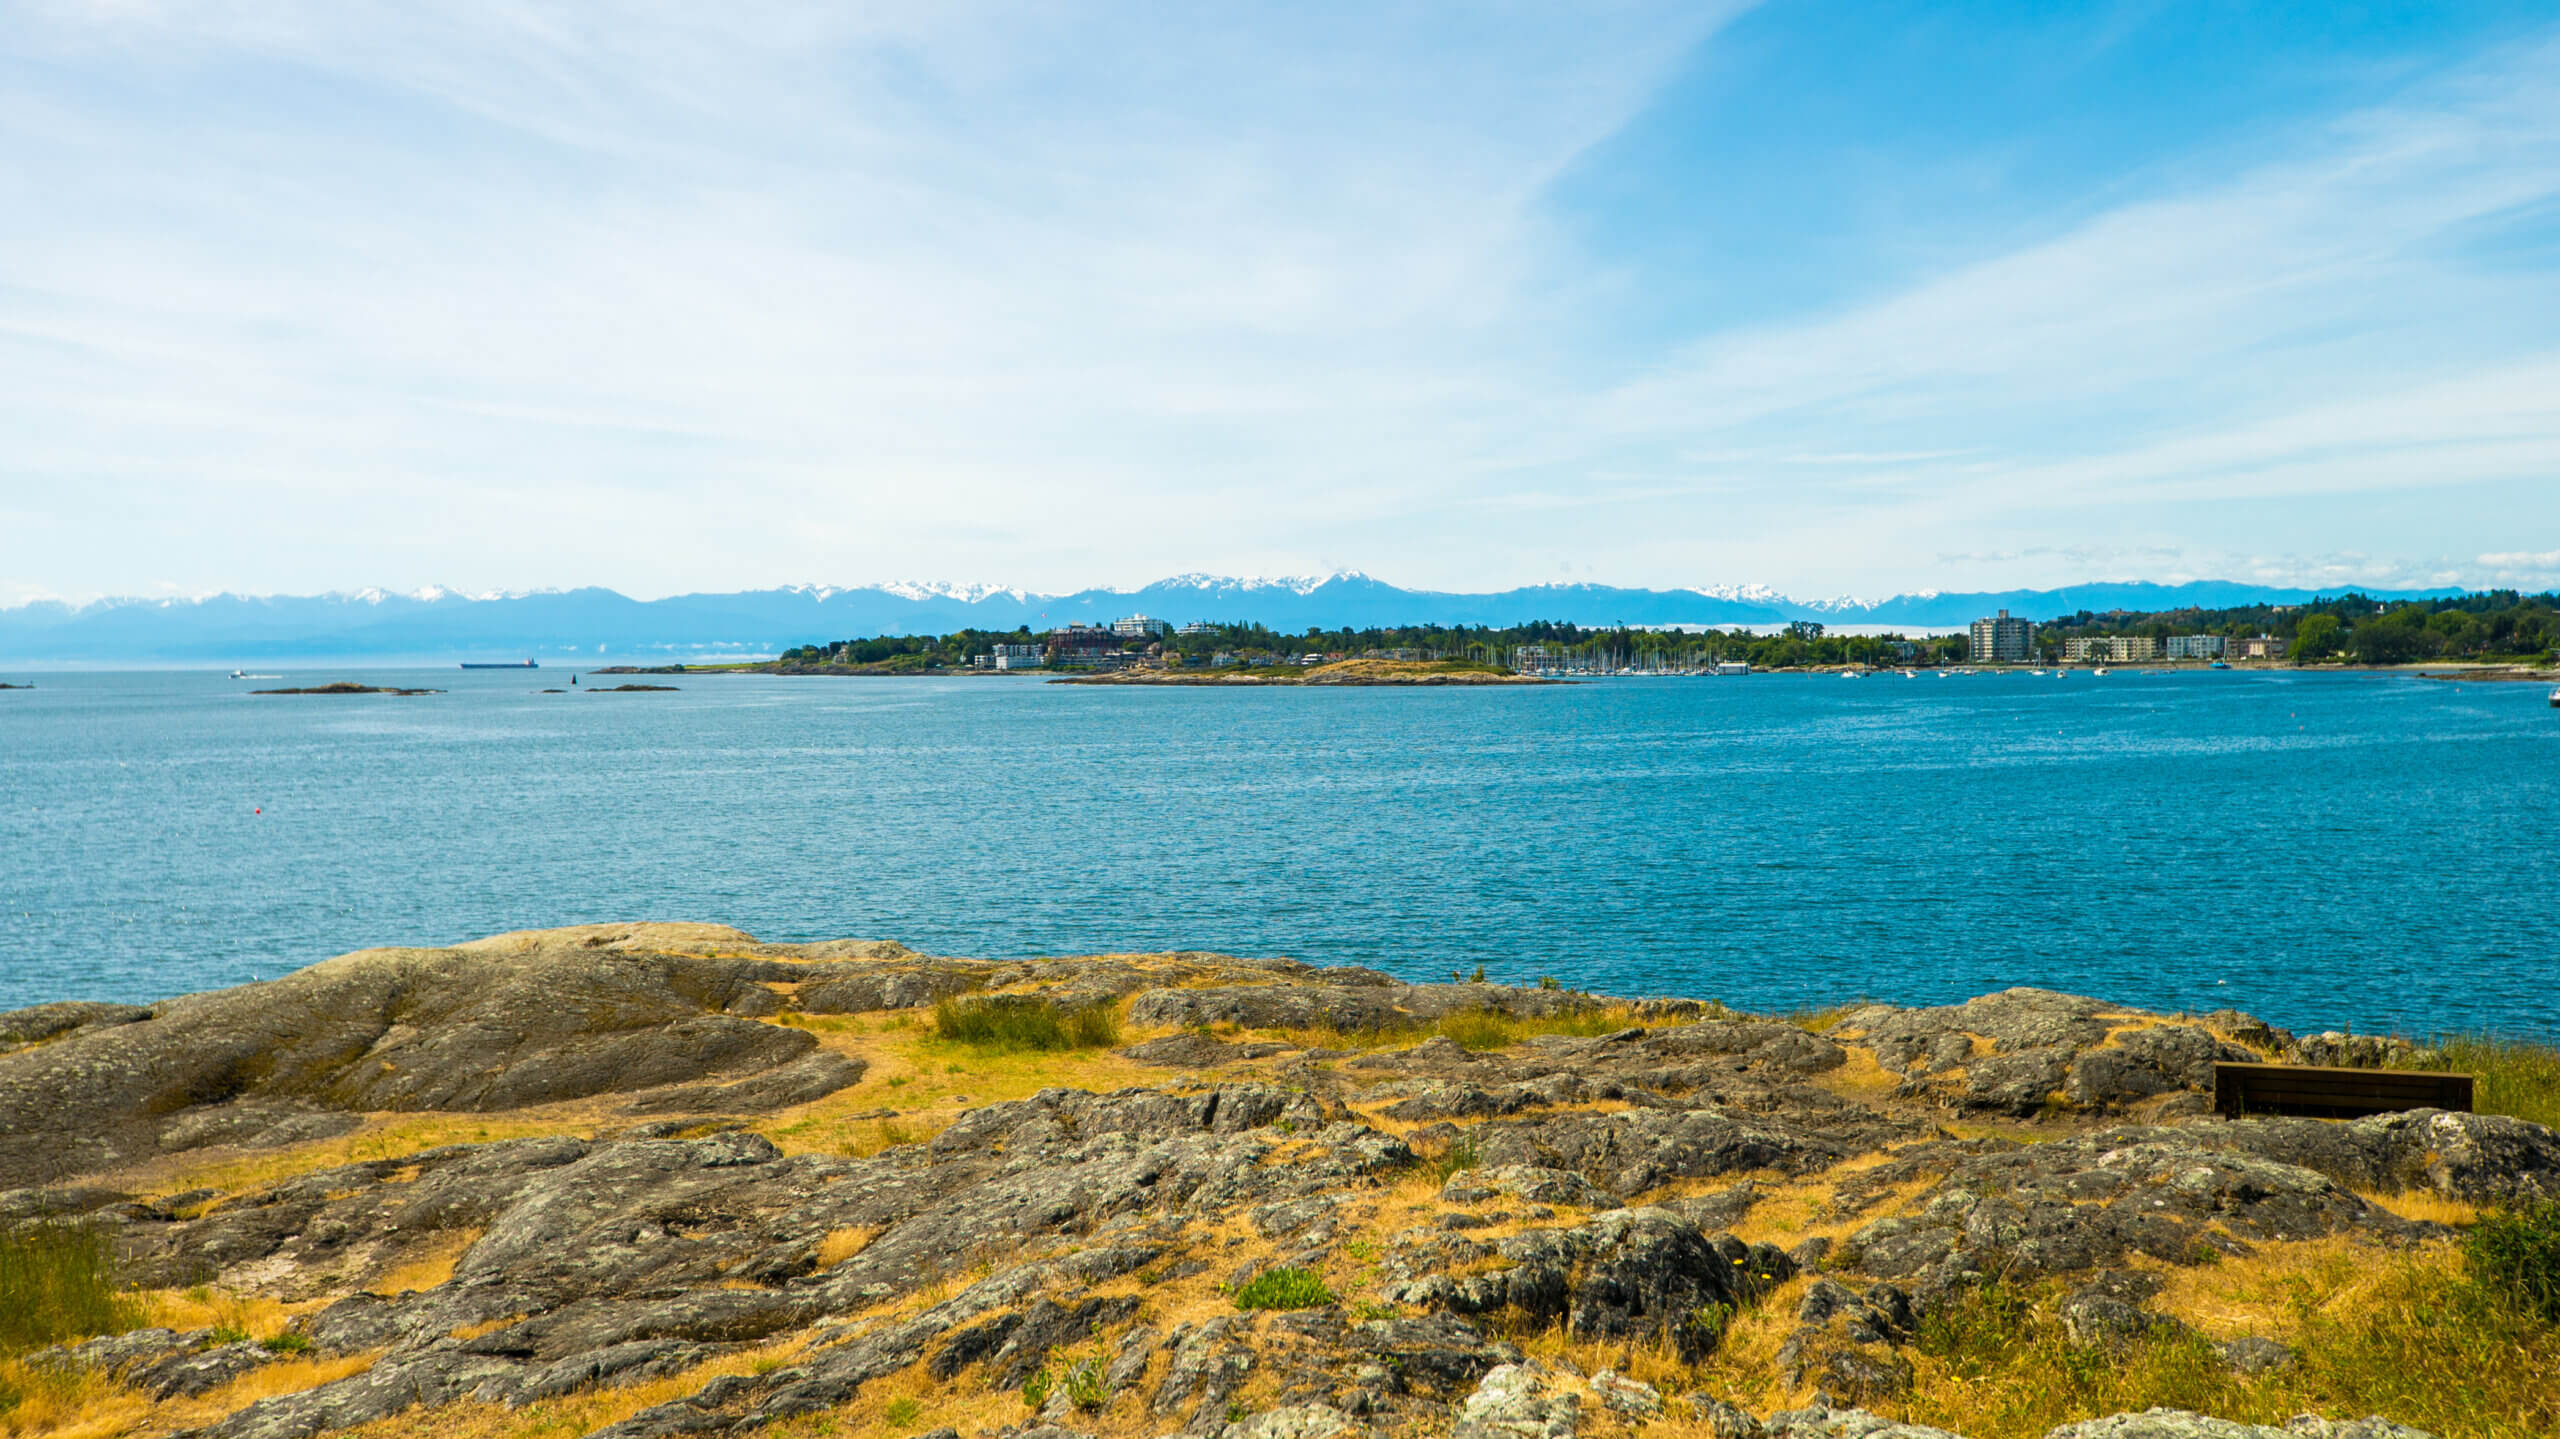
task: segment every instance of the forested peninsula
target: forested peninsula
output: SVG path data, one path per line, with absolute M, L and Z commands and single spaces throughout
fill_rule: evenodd
M 1744 664 L 1757 671 L 1980 664 L 1967 633 L 1846 634 L 1805 619 L 1770 633 L 1745 629 L 1601 627 L 1533 621 L 1507 627 L 1415 625 L 1282 633 L 1251 622 L 1194 621 L 1180 626 L 1151 620 L 1126 635 L 1088 626 L 848 638 L 793 647 L 771 662 L 603 668 L 606 674 L 742 672 L 808 675 L 1018 674 L 1048 671 L 1074 652 L 1094 649 L 1084 637 L 1106 634 L 1124 661 L 1113 668 L 1193 672 L 1232 670 L 1262 674 L 1265 682 L 1298 682 L 1279 671 L 1360 660 L 1498 670 L 1543 666 L 1576 673 L 1690 671 Z M 2161 611 L 2078 612 L 2036 624 L 2029 663 L 2056 664 L 2075 653 L 2075 642 L 2126 636 L 2164 643 L 2180 636 L 2210 636 L 2250 653 L 2250 663 L 2378 667 L 2433 663 L 2550 669 L 2560 653 L 2560 594 L 2494 591 L 2446 598 L 2380 601 L 2355 592 L 2300 604 Z M 1005 648 L 1024 653 L 1013 667 L 992 663 Z

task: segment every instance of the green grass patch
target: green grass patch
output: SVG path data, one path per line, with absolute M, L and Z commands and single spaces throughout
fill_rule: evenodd
M 2560 1047 L 2520 1040 L 2473 1034 L 2439 1038 L 2432 1046 L 2444 1055 L 2447 1069 L 2476 1076 L 2474 1107 L 2480 1113 L 2508 1115 L 2560 1129 Z
M 1548 1015 L 1516 1016 L 1491 1009 L 1457 1011 L 1432 1021 L 1412 1016 L 1381 1025 L 1355 1027 L 1327 1024 L 1271 1032 L 1304 1047 L 1370 1051 L 1406 1047 L 1435 1034 L 1475 1051 L 1492 1051 L 1540 1034 L 1598 1038 L 1637 1025 L 1632 1006 L 1613 1004 L 1564 1011 Z
M 127 1330 L 139 1326 L 144 1318 L 137 1300 L 118 1286 L 113 1241 L 105 1233 L 87 1225 L 43 1224 L 0 1234 L 0 1354 L 21 1352 L 72 1339 Z
M 2210 1342 L 2191 1331 L 2165 1332 L 2116 1352 L 2073 1345 L 2053 1311 L 2059 1290 L 1996 1283 L 1973 1290 L 1927 1317 L 1913 1345 L 1918 1383 L 1897 1417 L 1987 1439 L 2038 1439 L 2055 1426 L 2106 1414 L 2162 1407 L 2198 1411 L 2233 1421 L 2279 1427 L 2291 1416 L 2310 1412 L 2338 1419 L 2376 1414 L 2451 1439 L 2526 1439 L 2560 1432 L 2560 1329 L 2506 1291 L 2481 1280 L 2441 1251 L 2427 1258 L 2373 1257 L 2390 1271 L 2350 1303 L 2330 1304 L 2311 1285 L 2302 1284 L 2283 1337 L 2297 1352 L 2293 1365 L 2259 1377 L 2230 1372 Z
M 2546 1201 L 2518 1210 L 2487 1215 L 2464 1236 L 2465 1259 L 2473 1281 L 2527 1315 L 2548 1325 L 2560 1326 L 2560 1201 Z
M 1442 1017 L 1432 1029 L 1469 1050 L 1484 1051 L 1499 1049 L 1533 1035 L 1562 1035 L 1594 1038 L 1624 1030 L 1633 1022 L 1624 1012 L 1615 1009 L 1597 1008 L 1539 1016 L 1514 1016 L 1491 1010 L 1457 1012 Z
M 1336 1297 L 1320 1274 L 1312 1270 L 1293 1266 L 1282 1266 L 1263 1271 L 1235 1291 L 1234 1304 L 1239 1310 L 1297 1310 L 1323 1307 L 1335 1303 Z
M 1424 1165 L 1438 1183 L 1444 1184 L 1457 1173 L 1479 1167 L 1482 1157 L 1477 1139 L 1472 1133 L 1462 1132 L 1441 1148 L 1424 1156 Z
M 1110 1046 L 1119 1042 L 1120 1028 L 1116 1006 L 1106 1003 L 1071 1006 L 1032 996 L 963 996 L 943 999 L 935 1007 L 934 1026 L 936 1037 L 995 1052 L 1057 1051 Z

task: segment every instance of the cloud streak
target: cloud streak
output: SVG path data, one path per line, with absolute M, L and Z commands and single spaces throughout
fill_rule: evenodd
M 2167 573 L 2254 548 L 2163 512 L 2211 507 L 2239 532 L 2290 523 L 2305 554 L 2479 555 L 2480 534 L 2407 523 L 2408 495 L 2509 495 L 2560 465 L 2560 364 L 2551 274 L 2483 255 L 2477 242 L 2560 195 L 2560 50 L 2546 40 L 2425 80 L 2385 104 L 2302 124 L 2286 157 L 2149 190 L 2010 251 L 1975 255 L 1855 308 L 1662 341 L 1614 334 L 1591 297 L 1610 280 L 1551 213 L 1552 186 L 1649 106 L 1738 11 L 1641 4 L 1545 12 L 1303 7 L 1156 13 L 1114 6 L 764 5 L 743 16 L 663 3 L 0 4 L 0 210 L 43 218 L 0 234 L 0 511 L 22 537 L 18 593 L 604 582 L 636 594 L 928 572 L 1061 589 L 1194 569 L 1273 573 L 1356 567 L 1455 589 L 1575 572 L 1658 586 L 1763 578 L 1805 591 L 2065 581 L 2093 544 Z M 1982 555 L 1976 576 L 1934 573 L 1936 555 Z M 2549 498 L 2520 518 L 2560 526 Z

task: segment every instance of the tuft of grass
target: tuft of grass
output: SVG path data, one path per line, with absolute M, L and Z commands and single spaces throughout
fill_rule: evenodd
M 2471 1034 L 2437 1038 L 2432 1047 L 2442 1054 L 2447 1068 L 2476 1075 L 2474 1105 L 2479 1113 L 2508 1115 L 2560 1129 L 2560 1047 L 2487 1035 Z
M 1281 1266 L 1263 1271 L 1237 1289 L 1233 1297 L 1235 1306 L 1241 1310 L 1298 1310 L 1324 1307 L 1335 1302 L 1336 1297 L 1320 1274 L 1312 1270 L 1293 1266 Z
M 1578 1010 L 1547 1016 L 1514 1016 L 1492 1010 L 1465 1011 L 1445 1015 L 1433 1028 L 1439 1034 L 1468 1049 L 1479 1051 L 1497 1050 L 1534 1035 L 1560 1035 L 1576 1037 L 1596 1037 L 1622 1031 L 1634 1022 L 1624 1006 Z
M 1447 1014 L 1435 1026 L 1436 1032 L 1469 1050 L 1480 1051 L 1498 1050 L 1511 1044 L 1517 1036 L 1517 1029 L 1510 1017 L 1493 1011 L 1472 1011 Z
M 144 1321 L 143 1308 L 132 1294 L 118 1287 L 113 1240 L 94 1226 L 39 1223 L 0 1235 L 0 1354 L 18 1353 L 67 1340 L 134 1329 Z
M 939 1038 L 998 1053 L 1069 1050 L 1112 1046 L 1120 1041 L 1120 1027 L 1116 1008 L 1106 1002 L 1072 1007 L 1034 996 L 963 996 L 943 999 L 934 1008 L 934 1031 Z
M 1444 1184 L 1457 1173 L 1478 1167 L 1481 1162 L 1481 1153 L 1477 1138 L 1471 1133 L 1461 1133 L 1440 1149 L 1425 1156 L 1425 1167 L 1436 1185 Z
M 2560 1326 L 2560 1201 L 2547 1201 L 2516 1210 L 2487 1215 L 2464 1238 L 2464 1255 L 2471 1278 L 2484 1289 L 2501 1296 L 2521 1312 L 2548 1325 Z
M 2208 1336 L 2186 1330 L 2165 1331 L 2116 1353 L 2072 1344 L 2052 1309 L 2058 1291 L 1996 1282 L 1968 1291 L 1929 1315 L 1911 1347 L 1917 1380 L 1901 1418 L 1988 1439 L 2036 1439 L 2056 1426 L 2105 1414 L 2162 1407 L 2200 1411 L 2238 1422 L 2275 1426 L 2306 1411 L 2340 1418 L 2376 1414 L 2453 1439 L 2517 1439 L 2560 1432 L 2560 1389 L 2547 1381 L 2560 1367 L 2560 1329 L 2463 1273 L 2447 1245 L 2413 1255 L 2359 1260 L 2351 1293 L 2297 1279 L 2274 1333 L 2297 1353 L 2293 1365 L 2259 1377 L 2240 1376 L 2224 1367 Z
M 1815 1034 L 1826 1034 L 1841 1023 L 1853 1006 L 1845 1003 L 1827 1006 L 1796 1008 L 1780 1016 L 1783 1022 Z
M 830 1231 L 821 1242 L 815 1256 L 815 1265 L 819 1270 L 830 1269 L 859 1254 L 879 1235 L 880 1229 L 869 1226 L 854 1226 Z
M 912 1397 L 904 1397 L 890 1401 L 883 1412 L 883 1417 L 892 1425 L 903 1427 L 913 1425 L 921 1415 L 923 1406 L 920 1400 Z
M 1107 1405 L 1111 1393 L 1104 1361 L 1097 1357 L 1088 1357 L 1071 1364 L 1062 1375 L 1062 1385 L 1071 1405 L 1077 1409 L 1089 1413 L 1099 1411 Z

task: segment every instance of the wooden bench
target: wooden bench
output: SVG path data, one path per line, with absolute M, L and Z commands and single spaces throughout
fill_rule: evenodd
M 2219 1062 L 2215 1063 L 2215 1113 L 2229 1118 L 2253 1113 L 2335 1117 L 2352 1117 L 2422 1108 L 2469 1112 L 2473 1106 L 2474 1075 L 2459 1073 Z

